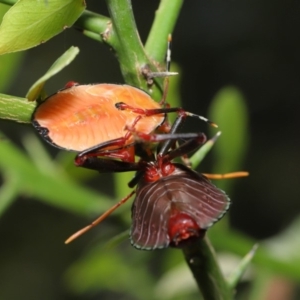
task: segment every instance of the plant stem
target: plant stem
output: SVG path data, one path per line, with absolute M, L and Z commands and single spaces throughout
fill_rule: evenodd
M 183 248 L 183 252 L 186 260 L 193 274 L 199 288 L 205 300 L 232 300 L 232 293 L 225 280 L 218 265 L 216 257 L 213 249 L 208 239 L 209 238 L 199 239 L 188 246 Z
M 150 90 L 145 79 L 142 74 L 142 69 L 146 67 L 154 72 L 158 72 L 157 64 L 150 60 L 145 51 L 139 36 L 134 17 L 130 0 L 125 0 L 121 1 L 117 0 L 106 0 L 109 12 L 112 22 L 112 28 L 106 42 L 113 47 L 117 54 L 123 76 L 126 82 L 127 83 L 149 92 L 154 99 L 159 100 L 161 99 L 163 87 L 163 79 L 156 80 L 156 85 L 152 86 Z M 164 44 L 166 44 L 166 40 L 165 38 Z
M 163 61 L 166 51 L 166 38 L 169 34 L 173 32 L 174 28 L 180 12 L 181 8 L 183 4 L 183 0 L 161 0 L 158 10 L 156 12 L 154 21 L 149 34 L 145 46 L 146 51 L 151 57 L 153 59 L 157 61 Z
M 86 10 L 83 13 L 75 23 L 74 26 L 77 30 L 78 29 L 84 33 L 89 32 L 93 33 L 97 35 L 99 41 L 103 42 L 102 36 L 101 33 L 103 33 L 106 29 L 108 25 L 111 21 L 108 17 L 102 15 Z
M 22 123 L 30 123 L 31 117 L 31 116 L 36 105 L 37 104 L 33 102 L 29 102 L 26 98 L 21 98 L 19 97 L 2 94 L 0 94 L 0 119 L 6 119 Z
M 112 32 L 107 40 L 114 48 L 117 53 L 119 62 L 120 62 L 123 75 L 127 82 L 139 86 L 140 84 L 140 75 L 133 69 L 137 64 L 146 63 L 148 62 L 139 36 L 133 14 L 130 0 L 125 0 L 121 1 L 117 0 L 107 0 L 107 5 L 112 21 Z

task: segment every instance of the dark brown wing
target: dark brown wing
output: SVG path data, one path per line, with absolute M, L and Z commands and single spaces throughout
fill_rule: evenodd
M 170 242 L 170 238 L 168 234 L 168 228 L 171 211 L 171 207 L 190 216 L 202 230 L 210 227 L 225 214 L 229 207 L 230 201 L 224 192 L 216 187 L 207 179 L 203 176 L 176 163 L 176 172 L 155 182 L 151 183 L 141 182 L 138 187 L 135 201 L 134 201 L 132 213 L 132 220 L 131 241 L 134 246 L 141 249 L 148 249 L 163 248 L 168 246 Z
M 153 183 L 144 185 L 141 187 L 139 186 L 137 190 L 136 197 L 133 203 L 132 212 L 131 242 L 134 247 L 141 249 L 146 249 L 148 250 L 158 248 L 163 248 L 168 246 L 170 242 L 168 234 L 168 221 L 170 217 L 170 206 L 171 200 L 165 187 L 163 179 Z
M 213 225 L 217 221 L 225 214 L 229 207 L 230 201 L 227 195 L 221 190 L 216 187 L 204 176 L 193 172 L 185 172 L 186 176 L 180 176 L 168 183 L 168 188 L 173 196 L 172 200 L 177 210 L 185 213 L 195 220 L 200 229 L 206 229 Z M 181 183 L 181 186 L 178 184 Z

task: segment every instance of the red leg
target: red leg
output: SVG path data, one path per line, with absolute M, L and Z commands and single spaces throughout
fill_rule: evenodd
M 192 151 L 196 150 L 205 143 L 207 139 L 205 134 L 201 133 L 199 133 L 197 137 L 192 138 L 187 141 L 186 142 L 167 153 L 165 153 L 161 151 L 157 156 L 163 158 L 164 161 L 170 161 L 175 158 L 178 157 L 182 156 Z
M 100 156 L 105 157 L 121 159 L 122 161 L 129 162 L 135 162 L 135 151 L 133 143 L 128 145 L 128 140 L 132 137 L 132 133 L 129 129 L 124 136 L 119 138 L 102 143 L 85 150 L 78 154 L 75 159 L 75 164 L 78 166 L 82 166 L 84 161 L 89 157 L 96 157 Z M 133 123 L 132 128 L 136 127 L 135 126 L 142 117 L 143 116 L 137 116 Z
M 83 151 L 78 154 L 75 159 L 75 165 L 80 166 L 84 166 L 84 162 L 89 158 L 98 157 L 102 157 L 115 158 L 120 159 L 125 162 L 134 162 L 135 158 L 135 150 L 133 144 L 126 145 L 127 138 L 123 137 L 103 143 Z
M 179 107 L 171 108 L 165 107 L 167 108 L 151 109 L 146 109 L 136 108 L 122 102 L 118 102 L 120 103 L 116 103 L 116 108 L 122 110 L 129 110 L 142 116 L 150 116 L 165 113 L 170 113 L 175 112 L 184 117 L 190 116 L 191 117 L 195 117 L 200 119 L 206 122 L 212 126 L 214 127 L 218 127 L 215 123 L 202 116 L 194 114 L 190 112 L 188 112 Z

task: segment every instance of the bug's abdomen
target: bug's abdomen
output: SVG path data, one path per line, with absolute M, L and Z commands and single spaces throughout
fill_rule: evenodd
M 110 140 L 122 137 L 126 134 L 125 127 L 131 126 L 138 115 L 128 110 L 121 111 L 116 108 L 115 104 L 119 102 L 123 102 L 133 107 L 146 109 L 160 108 L 159 104 L 152 100 L 149 95 L 133 87 L 125 85 L 101 84 L 95 85 L 79 85 L 60 91 L 47 99 L 37 108 L 33 116 L 33 124 L 43 136 L 47 140 L 56 146 L 70 150 L 81 151 Z M 135 130 L 144 133 L 150 133 L 164 121 L 164 114 L 148 117 L 144 117 L 135 125 Z M 128 144 L 132 142 L 132 140 L 128 140 Z

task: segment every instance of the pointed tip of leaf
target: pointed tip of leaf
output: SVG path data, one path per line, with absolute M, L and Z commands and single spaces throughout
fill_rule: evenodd
M 49 79 L 65 68 L 67 66 L 73 61 L 79 52 L 79 48 L 77 47 L 72 46 L 55 61 L 45 74 L 34 83 L 29 90 L 26 96 L 26 97 L 29 101 L 33 101 L 37 99 L 41 93 L 43 89 L 44 85 L 48 79 Z
M 256 242 L 252 248 L 244 257 L 240 262 L 234 271 L 232 272 L 227 281 L 230 288 L 234 289 L 241 278 L 250 264 L 257 250 L 259 245 Z

